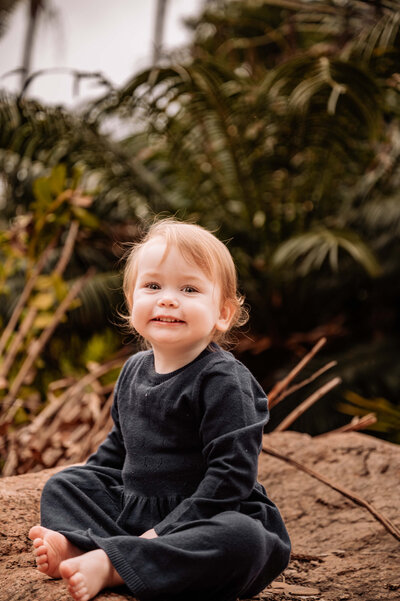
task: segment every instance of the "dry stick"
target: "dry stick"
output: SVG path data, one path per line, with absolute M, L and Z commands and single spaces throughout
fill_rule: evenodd
M 20 326 L 17 334 L 10 347 L 3 363 L 0 368 L 0 377 L 6 375 L 14 360 L 22 341 L 28 332 L 38 312 L 37 308 L 32 306 Z M 71 224 L 64 247 L 53 273 L 59 276 L 63 274 L 72 253 L 79 227 L 78 221 L 74 220 Z M 19 304 L 19 310 L 14 318 L 14 313 L 10 321 L 13 330 L 22 310 L 32 290 L 34 285 L 44 266 L 47 255 L 45 250 L 36 267 L 37 274 L 31 277 L 22 295 Z M 43 262 L 43 255 L 46 255 Z
M 322 337 L 311 350 L 294 368 L 286 377 L 275 385 L 268 395 L 270 402 L 270 407 L 273 406 L 274 401 L 303 368 L 315 355 L 326 342 L 328 340 L 324 337 Z
M 337 361 L 331 361 L 313 374 L 308 378 L 294 385 L 288 389 L 283 391 L 280 395 L 276 397 L 272 403 L 269 403 L 269 408 L 274 407 L 288 396 L 312 382 L 316 379 L 321 375 L 333 367 L 337 365 Z
M 88 455 L 90 451 L 93 446 L 93 441 L 97 434 L 105 428 L 110 412 L 114 396 L 113 391 L 109 396 L 102 408 L 101 412 L 96 422 L 91 430 L 90 435 L 87 439 L 82 445 L 81 451 L 81 455 L 82 461 Z
M 56 241 L 55 237 L 43 252 L 35 266 L 32 275 L 29 279 L 15 307 L 11 317 L 0 339 L 0 357 L 3 352 L 9 338 L 14 330 L 19 318 L 28 298 L 32 291 L 34 286 L 44 267 L 50 253 L 53 249 Z
M 79 228 L 79 222 L 74 219 L 71 224 L 61 255 L 55 268 L 53 273 L 60 276 L 63 274 L 72 254 L 78 232 Z
M 43 330 L 39 338 L 31 343 L 27 356 L 19 371 L 10 388 L 9 394 L 5 397 L 3 406 L 5 410 L 12 406 L 14 400 L 24 382 L 26 377 L 33 365 L 37 357 L 44 347 L 71 304 L 83 287 L 88 279 L 93 276 L 93 270 L 90 269 L 86 274 L 76 281 L 69 291 L 67 295 L 57 308 L 48 327 Z
M 310 407 L 323 396 L 332 389 L 336 386 L 342 382 L 341 378 L 336 377 L 325 384 L 311 395 L 290 413 L 273 431 L 280 432 L 285 430 L 300 416 Z
M 314 470 L 267 445 L 263 444 L 262 449 L 263 452 L 282 460 L 288 463 L 297 469 L 304 472 L 328 486 L 351 500 L 355 503 L 367 509 L 386 529 L 395 538 L 400 541 L 400 529 L 391 522 L 388 518 L 383 515 L 374 507 L 363 498 L 357 495 L 351 491 L 340 486 Z
M 77 381 L 74 377 L 67 377 L 51 382 L 48 386 L 48 391 L 53 392 L 60 389 L 65 388 L 72 385 Z
M 123 364 L 123 359 L 114 359 L 103 365 L 100 365 L 96 371 L 86 375 L 68 389 L 55 401 L 46 407 L 41 412 L 28 427 L 28 428 L 31 433 L 35 433 L 44 426 L 45 422 L 55 414 L 61 406 L 71 399 L 80 395 L 86 386 L 90 385 L 92 381 L 97 379 L 112 369 Z
M 314 436 L 314 438 L 319 438 L 333 434 L 353 431 L 357 431 L 365 428 L 376 423 L 377 422 L 377 418 L 375 413 L 370 413 L 362 417 L 358 416 L 354 417 L 350 423 L 343 426 L 339 428 Z
M 68 411 L 72 411 L 80 399 L 84 389 L 90 384 L 97 381 L 97 379 L 115 367 L 119 367 L 124 363 L 121 358 L 112 360 L 106 364 L 98 366 L 95 372 L 88 374 L 63 394 L 53 403 L 45 408 L 34 421 L 26 428 L 32 438 L 40 430 L 45 433 L 40 437 L 35 437 L 34 450 L 41 453 L 49 444 L 51 448 L 51 438 L 59 429 L 64 420 L 62 413 Z M 75 451 L 73 455 L 76 460 L 85 459 L 93 447 L 92 442 L 93 438 L 99 431 L 103 429 L 109 415 L 112 402 L 112 393 L 102 409 L 99 417 L 86 440 L 79 443 L 79 458 Z M 43 427 L 46 421 L 57 411 L 57 415 L 46 428 Z
M 3 363 L 0 367 L 0 377 L 4 376 L 5 377 L 7 376 L 8 372 L 12 365 L 17 354 L 21 344 L 23 340 L 30 330 L 37 314 L 37 307 L 31 306 L 28 311 L 19 328 L 12 342 L 9 347 L 4 359 Z

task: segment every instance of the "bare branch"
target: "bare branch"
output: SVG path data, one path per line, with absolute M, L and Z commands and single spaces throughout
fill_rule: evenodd
M 349 490 L 342 487 L 336 483 L 301 463 L 282 453 L 267 445 L 263 444 L 261 451 L 282 460 L 291 465 L 295 468 L 306 473 L 316 479 L 348 498 L 352 501 L 368 510 L 375 519 L 381 523 L 390 534 L 400 542 L 400 529 L 396 526 L 385 516 L 363 498 Z
M 341 383 L 341 378 L 337 377 L 330 381 L 325 384 L 311 395 L 290 413 L 274 430 L 280 432 L 285 430 L 300 416 L 310 407 L 332 389 Z
M 68 233 L 61 255 L 57 264 L 54 270 L 54 274 L 61 276 L 63 273 L 70 259 L 75 243 L 79 228 L 79 222 L 75 219 L 71 224 Z
M 370 413 L 362 417 L 356 415 L 350 423 L 331 431 L 323 433 L 313 438 L 318 438 L 326 436 L 333 434 L 345 432 L 356 431 L 364 429 L 371 425 L 375 424 L 377 422 L 377 418 L 375 413 Z
M 39 338 L 32 342 L 26 356 L 25 360 L 22 365 L 10 388 L 8 395 L 4 398 L 3 407 L 5 411 L 11 407 L 17 395 L 36 359 L 44 347 L 71 304 L 83 287 L 88 279 L 93 276 L 93 270 L 89 270 L 84 276 L 77 280 L 71 288 L 66 296 L 57 308 L 48 327 L 43 330 Z M 9 413 L 6 413 L 1 423 L 10 418 Z
M 313 374 L 308 378 L 294 385 L 286 390 L 282 391 L 280 395 L 275 398 L 273 402 L 269 402 L 269 407 L 270 409 L 275 406 L 285 398 L 300 389 L 317 379 L 321 375 L 333 367 L 337 365 L 337 361 L 331 361 Z
M 3 352 L 6 345 L 16 325 L 28 298 L 32 291 L 35 284 L 45 265 L 50 253 L 55 246 L 56 238 L 54 238 L 42 253 L 34 268 L 31 276 L 26 284 L 24 289 L 15 307 L 11 317 L 0 339 L 0 357 Z
M 270 402 L 270 407 L 272 406 L 275 400 L 305 366 L 325 344 L 327 340 L 324 336 L 317 342 L 311 350 L 294 368 L 286 377 L 275 385 L 272 390 L 268 393 L 268 397 Z
M 8 349 L 3 362 L 0 367 L 0 377 L 7 377 L 8 372 L 11 367 L 21 345 L 23 340 L 30 330 L 37 314 L 37 308 L 32 305 L 29 309 Z

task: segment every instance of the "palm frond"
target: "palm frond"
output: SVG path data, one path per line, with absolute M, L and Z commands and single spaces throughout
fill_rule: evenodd
M 326 262 L 334 273 L 339 270 L 339 254 L 340 250 L 351 256 L 354 261 L 362 266 L 371 277 L 375 277 L 380 274 L 380 267 L 378 262 L 367 245 L 354 232 L 333 230 L 319 227 L 312 231 L 295 236 L 280 245 L 273 255 L 272 262 L 275 269 L 293 268 L 297 275 L 304 277 L 313 271 L 321 269 L 322 265 Z

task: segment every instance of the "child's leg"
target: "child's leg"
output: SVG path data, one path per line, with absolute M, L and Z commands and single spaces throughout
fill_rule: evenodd
M 83 551 L 89 551 L 98 547 L 89 536 L 92 532 L 100 536 L 111 536 L 127 534 L 124 530 L 118 526 L 117 522 L 122 509 L 122 482 L 116 477 L 121 472 L 112 469 L 84 466 L 68 468 L 56 474 L 48 480 L 43 489 L 41 499 L 41 526 L 61 533 L 76 547 Z
M 260 521 L 236 512 L 224 512 L 208 520 L 200 520 L 182 525 L 170 533 L 151 539 L 118 536 L 109 538 L 93 537 L 100 548 L 104 549 L 115 568 L 135 597 L 150 599 L 177 600 L 190 598 L 194 600 L 206 599 L 210 601 L 233 601 L 251 591 L 253 595 L 261 590 L 285 568 L 289 560 L 290 544 L 288 539 L 284 540 L 276 533 L 267 531 Z M 69 561 L 79 563 L 80 557 Z
M 29 535 L 33 542 L 33 547 L 37 565 L 39 571 L 51 577 L 60 578 L 59 564 L 64 560 L 75 557 L 98 547 L 88 535 L 88 529 L 92 529 L 97 535 L 110 536 L 126 533 L 116 525 L 120 510 L 120 498 L 121 482 L 115 477 L 116 470 L 103 470 L 99 468 L 88 469 L 84 466 L 65 469 L 49 479 L 44 488 L 41 500 L 41 525 L 31 528 Z

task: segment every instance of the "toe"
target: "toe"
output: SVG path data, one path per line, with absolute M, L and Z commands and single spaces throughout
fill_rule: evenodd
M 43 554 L 36 557 L 36 561 L 37 565 L 43 565 L 44 563 L 48 563 L 48 559 L 47 554 Z
M 48 550 L 46 546 L 42 544 L 42 545 L 35 548 L 35 552 L 34 550 L 36 556 L 39 557 L 43 555 L 47 555 L 48 554 Z
M 80 598 L 88 594 L 88 591 L 86 586 L 83 586 L 79 587 L 69 587 L 68 589 L 71 595 L 72 595 L 76 598 Z
M 31 540 L 34 540 L 36 538 L 41 537 L 43 532 L 43 528 L 39 525 L 34 525 L 30 530 L 28 536 Z
M 83 575 L 79 572 L 74 573 L 69 579 L 69 585 L 72 587 L 77 589 L 82 587 L 84 584 L 84 580 Z
M 33 541 L 33 545 L 36 549 L 37 548 L 43 545 L 44 543 L 43 539 L 41 538 L 35 538 Z
M 71 585 L 70 583 L 68 587 L 70 591 L 71 592 L 77 593 L 87 589 L 86 588 L 85 583 L 81 582 L 76 585 Z
M 62 578 L 69 580 L 76 573 L 77 569 L 74 564 L 73 562 L 72 564 L 70 560 L 65 560 L 60 563 L 59 567 L 60 573 Z

